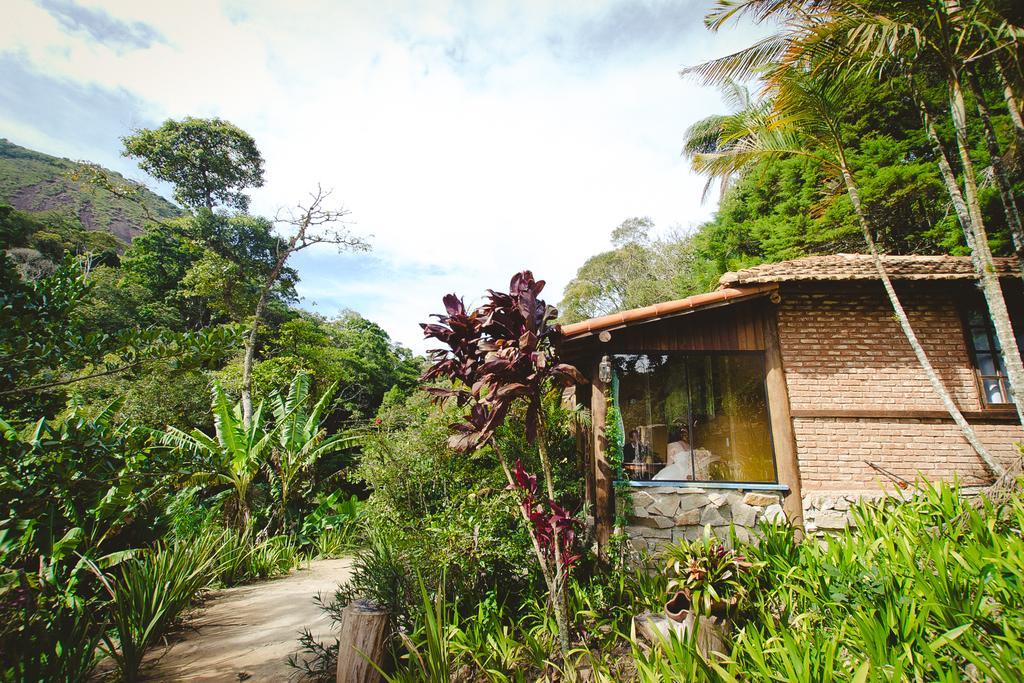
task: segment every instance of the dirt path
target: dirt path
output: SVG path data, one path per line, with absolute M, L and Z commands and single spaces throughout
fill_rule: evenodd
M 331 595 L 339 584 L 348 577 L 351 559 L 313 561 L 307 569 L 294 571 L 286 577 L 249 585 L 216 591 L 187 626 L 184 632 L 167 647 L 155 647 L 146 662 L 156 665 L 145 669 L 146 681 L 237 681 L 262 682 L 294 680 L 295 670 L 287 665 L 287 656 L 298 649 L 298 638 L 302 629 L 307 628 L 321 641 L 337 637 L 331 630 L 330 620 L 312 600 L 317 593 Z

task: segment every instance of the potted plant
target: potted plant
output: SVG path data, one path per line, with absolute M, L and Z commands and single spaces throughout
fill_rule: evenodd
M 724 638 L 731 626 L 731 618 L 746 592 L 742 575 L 756 567 L 741 554 L 722 543 L 707 528 L 703 538 L 693 541 L 682 541 L 667 548 L 663 553 L 666 574 L 671 578 L 668 585 L 669 599 L 665 606 L 666 617 L 683 625 L 683 630 L 698 629 L 698 647 L 705 653 L 710 650 L 724 651 Z

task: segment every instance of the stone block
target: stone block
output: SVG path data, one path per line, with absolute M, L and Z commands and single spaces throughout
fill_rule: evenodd
M 699 525 L 702 512 L 701 508 L 692 509 L 683 511 L 677 514 L 674 521 L 677 526 L 682 526 Z
M 782 506 L 776 503 L 768 506 L 763 513 L 763 519 L 771 523 L 784 523 L 786 519 Z
M 731 512 L 728 508 L 719 508 L 709 505 L 703 509 L 700 521 L 702 526 L 707 524 L 718 525 L 728 523 Z M 728 517 L 722 513 L 729 513 Z
M 649 517 L 650 515 L 645 506 L 637 505 L 633 505 L 631 517 L 636 518 L 642 518 Z
M 675 541 L 685 540 L 688 541 L 694 541 L 703 537 L 703 527 L 699 526 L 691 526 L 684 528 L 676 528 L 673 532 L 673 537 Z
M 726 495 L 721 493 L 716 492 L 708 495 L 709 500 L 711 505 L 716 507 L 720 507 L 724 505 L 729 501 Z
M 679 496 L 679 510 L 682 512 L 702 508 L 706 506 L 710 503 L 709 496 L 701 493 L 694 493 L 688 492 Z
M 766 507 L 778 503 L 779 499 L 778 495 L 758 492 L 748 492 L 743 498 L 743 503 L 753 506 Z
M 648 517 L 634 518 L 629 521 L 635 526 L 651 529 L 659 529 L 670 528 L 675 525 L 674 519 L 661 516 L 650 516 Z
M 674 494 L 660 495 L 655 502 L 648 507 L 648 511 L 653 515 L 658 515 L 671 518 L 675 516 L 679 508 L 679 497 Z
M 632 490 L 631 494 L 633 501 L 633 505 L 636 507 L 641 507 L 646 508 L 655 502 L 656 498 L 646 491 L 644 490 Z
M 758 508 L 752 506 L 741 502 L 736 502 L 731 507 L 731 515 L 733 520 L 736 525 L 747 527 L 753 527 L 756 522 Z
M 670 528 L 661 529 L 651 528 L 640 526 L 626 526 L 626 533 L 631 537 L 641 537 L 647 539 L 672 539 L 672 532 Z
M 848 518 L 846 514 L 836 511 L 820 512 L 815 518 L 814 522 L 817 528 L 832 530 L 839 530 L 848 528 Z
M 845 497 L 840 497 L 836 499 L 834 507 L 835 510 L 844 512 L 850 510 L 850 501 Z

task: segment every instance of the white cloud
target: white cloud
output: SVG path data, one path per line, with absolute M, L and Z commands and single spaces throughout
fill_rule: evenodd
M 678 79 L 677 68 L 748 44 L 755 33 L 748 29 L 711 35 L 701 28 L 702 5 L 656 2 L 488 3 L 477 6 L 456 2 L 231 2 L 216 6 L 203 1 L 167 3 L 79 2 L 98 17 L 104 13 L 140 34 L 160 37 L 138 50 L 96 39 L 98 29 L 69 31 L 56 17 L 26 0 L 8 0 L 0 35 L 0 53 L 18 54 L 43 78 L 131 94 L 145 120 L 194 115 L 227 117 L 255 136 L 267 160 L 267 186 L 254 193 L 254 209 L 268 214 L 300 199 L 319 181 L 351 210 L 357 230 L 374 235 L 375 256 L 387 267 L 358 269 L 358 282 L 339 270 L 356 262 L 321 254 L 300 260 L 301 293 L 323 313 L 346 305 L 381 323 L 400 341 L 421 350 L 416 324 L 438 307 L 441 294 L 452 290 L 476 298 L 487 287 L 503 287 L 513 271 L 528 267 L 549 281 L 548 299 L 558 301 L 563 286 L 587 257 L 607 246 L 610 228 L 631 215 L 651 215 L 659 225 L 695 225 L 709 216 L 712 207 L 699 205 L 703 180 L 692 175 L 678 154 L 684 129 L 695 120 L 722 108 L 717 94 Z M 47 130 L 20 113 L 0 110 L 0 132 L 24 144 L 45 144 L 47 152 L 91 158 L 125 168 L 116 148 L 83 149 L 76 130 Z

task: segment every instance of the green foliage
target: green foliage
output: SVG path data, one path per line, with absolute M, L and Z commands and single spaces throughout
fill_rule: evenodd
M 682 562 L 695 559 L 705 569 L 724 557 L 720 579 L 744 556 L 761 568 L 756 572 L 738 572 L 726 580 L 741 598 L 732 618 L 736 625 L 729 652 L 706 659 L 697 652 L 695 634 L 652 645 L 639 641 L 631 627 L 634 614 L 663 611 L 668 577 L 641 564 L 570 582 L 568 596 L 579 635 L 567 660 L 557 660 L 553 626 L 538 592 L 502 601 L 492 592 L 471 608 L 438 592 L 418 591 L 413 596 L 423 607 L 404 639 L 404 653 L 392 680 L 433 680 L 445 673 L 461 680 L 536 680 L 570 673 L 585 665 L 595 681 L 769 681 L 790 682 L 929 680 L 1016 680 L 1024 657 L 1024 643 L 1020 639 L 1024 586 L 1020 583 L 1024 497 L 1019 489 L 993 500 L 964 498 L 955 486 L 922 484 L 907 503 L 894 499 L 855 506 L 856 528 L 838 535 L 795 542 L 792 527 L 764 525 L 760 544 L 740 546 L 735 552 L 703 540 L 676 548 L 668 554 Z
M 685 594 L 689 603 L 686 607 L 706 616 L 711 615 L 718 605 L 725 610 L 729 605 L 743 599 L 746 593 L 744 574 L 749 573 L 754 566 L 736 551 L 724 545 L 714 537 L 709 527 L 702 538 L 692 541 L 682 540 L 667 547 L 662 554 L 666 573 L 670 578 L 667 589 L 671 592 L 677 590 Z
M 339 490 L 319 497 L 317 507 L 304 517 L 300 536 L 303 540 L 312 544 L 315 557 L 320 558 L 336 557 L 356 547 L 362 539 L 362 529 L 365 513 L 363 505 L 355 495 L 344 498 Z
M 280 503 L 280 522 L 287 530 L 289 506 L 301 486 L 311 484 L 310 476 L 319 460 L 326 456 L 356 445 L 357 441 L 354 437 L 338 434 L 328 435 L 322 424 L 336 393 L 336 385 L 329 386 L 311 408 L 310 377 L 304 373 L 294 377 L 286 394 L 277 392 L 270 397 L 276 427 L 275 432 L 277 443 L 270 461 L 270 470 L 275 481 Z
M 103 606 L 100 586 L 89 570 L 90 563 L 105 567 L 116 566 L 133 548 L 153 541 L 158 531 L 158 519 L 167 473 L 174 463 L 150 458 L 144 433 L 113 421 L 114 405 L 92 417 L 77 409 L 60 421 L 41 420 L 22 434 L 1 419 L 0 465 L 0 670 L 4 677 L 25 680 L 82 680 L 95 663 L 95 652 L 104 630 L 92 615 Z
M 729 178 L 714 217 L 689 234 L 650 239 L 650 231 L 620 230 L 611 250 L 589 258 L 567 286 L 560 306 L 562 321 L 571 322 L 715 289 L 723 272 L 809 255 L 864 251 L 864 241 L 849 199 L 812 158 L 798 155 L 785 158 L 760 158 Z M 940 176 L 935 153 L 928 141 L 905 79 L 892 77 L 882 84 L 871 74 L 852 79 L 837 115 L 849 161 L 880 250 L 892 254 L 969 253 Z M 982 187 L 982 209 L 994 253 L 1006 255 L 1012 252 L 1002 207 L 993 187 Z M 717 115 L 696 124 L 688 133 L 693 152 L 711 152 L 725 115 Z M 997 110 L 993 118 L 1002 149 L 1011 149 L 1012 132 L 1006 114 Z M 988 160 L 980 126 L 971 127 L 971 155 Z M 761 105 L 739 98 L 738 124 L 746 124 Z M 1009 170 L 1011 184 L 1019 190 L 1024 181 L 1018 164 Z M 1002 102 L 1002 92 L 992 84 L 986 92 L 989 103 Z M 947 95 L 942 87 L 926 94 L 928 101 L 939 101 Z M 951 140 L 947 123 L 940 124 L 940 135 Z
M 212 437 L 195 428 L 189 434 L 171 425 L 160 437 L 162 443 L 177 452 L 193 458 L 193 470 L 188 484 L 211 487 L 228 486 L 233 491 L 229 513 L 237 528 L 247 531 L 251 522 L 251 497 L 254 481 L 260 469 L 266 462 L 279 430 L 275 428 L 268 431 L 264 423 L 262 403 L 255 411 L 249 428 L 244 425 L 240 404 L 231 407 L 224 391 L 219 385 L 214 385 L 211 409 L 214 419 L 215 433 Z
M 138 159 L 140 167 L 154 177 L 173 184 L 175 199 L 183 205 L 194 209 L 203 207 L 211 209 L 216 205 L 223 205 L 245 211 L 249 201 L 242 190 L 263 185 L 263 159 L 252 137 L 231 123 L 216 118 L 208 119 L 188 117 L 180 121 L 167 120 L 157 129 L 141 129 L 122 139 L 125 147 L 124 155 Z
M 107 577 L 97 567 L 92 567 L 111 598 L 110 614 L 113 630 L 104 634 L 105 649 L 115 662 L 123 681 L 138 681 L 140 668 L 146 651 L 169 627 L 192 602 L 200 590 L 211 583 L 217 562 L 220 537 L 209 534 L 203 537 L 168 545 L 160 545 L 122 563 L 115 576 Z
M 634 218 L 623 222 L 612 233 L 613 249 L 589 258 L 566 287 L 559 305 L 561 322 L 569 323 L 625 309 L 635 308 L 674 298 L 692 266 L 692 251 L 689 238 L 674 232 L 659 238 L 652 237 L 653 223 L 648 218 Z

